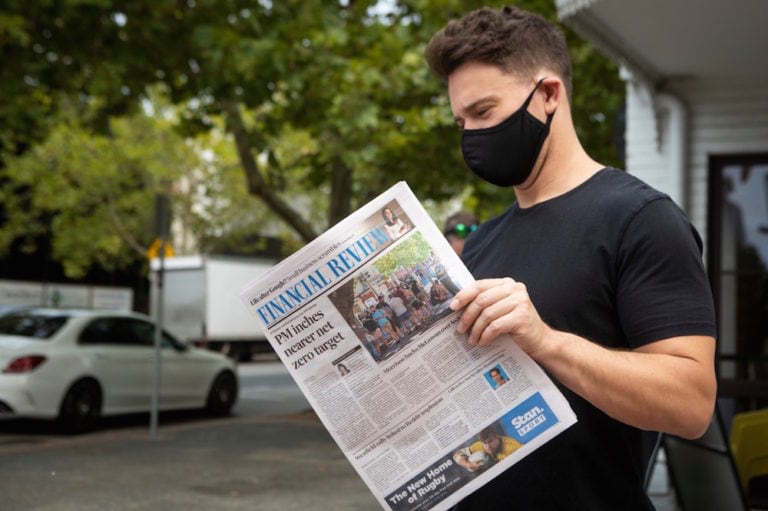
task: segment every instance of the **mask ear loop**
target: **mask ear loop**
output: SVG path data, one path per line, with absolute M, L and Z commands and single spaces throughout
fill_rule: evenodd
M 536 84 L 535 88 L 531 92 L 526 100 L 523 105 L 523 107 L 526 112 L 529 104 L 534 94 L 538 88 L 541 84 L 547 77 L 542 77 Z M 551 114 L 547 114 L 547 117 L 544 129 L 545 137 L 549 134 L 549 131 L 552 120 L 556 111 L 556 108 Z M 533 185 L 538 178 L 541 169 L 539 169 L 539 173 L 537 173 L 533 181 L 528 188 Z M 541 149 L 541 145 L 545 142 L 542 138 L 541 143 L 537 149 L 537 153 Z
M 536 84 L 536 85 L 527 98 L 523 104 L 523 109 L 527 111 L 528 106 L 534 94 L 539 87 L 547 77 L 542 77 Z M 549 128 L 555 112 L 554 111 L 550 114 L 547 114 L 547 119 L 545 124 L 545 128 L 548 133 Z
M 535 92 L 536 92 L 539 87 L 547 77 L 542 77 L 536 84 L 534 88 L 526 99 L 523 104 L 523 108 L 527 110 L 529 104 Z

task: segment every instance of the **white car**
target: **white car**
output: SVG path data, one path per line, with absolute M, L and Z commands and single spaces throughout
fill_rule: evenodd
M 32 308 L 7 312 L 0 317 L 0 417 L 58 419 L 65 429 L 75 432 L 84 431 L 93 427 L 99 416 L 150 411 L 155 369 L 155 326 L 149 317 L 133 312 Z M 221 354 L 190 347 L 165 332 L 162 338 L 160 410 L 206 408 L 211 414 L 224 415 L 229 413 L 237 398 L 238 386 L 235 363 Z

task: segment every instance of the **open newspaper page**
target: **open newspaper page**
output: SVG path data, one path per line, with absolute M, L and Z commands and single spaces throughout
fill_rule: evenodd
M 574 423 L 576 419 L 566 400 L 540 368 L 511 339 L 501 339 L 485 347 L 470 347 L 466 335 L 455 332 L 459 315 L 448 306 L 456 291 L 473 279 L 405 182 L 400 182 L 244 288 L 241 297 L 327 429 L 385 510 L 445 510 Z

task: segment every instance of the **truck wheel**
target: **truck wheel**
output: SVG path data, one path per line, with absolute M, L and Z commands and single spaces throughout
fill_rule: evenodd
M 92 430 L 95 426 L 101 412 L 101 391 L 96 381 L 82 380 L 75 383 L 67 392 L 62 401 L 58 418 L 59 425 L 68 433 L 82 433 Z
M 250 362 L 253 357 L 253 351 L 249 343 L 243 342 L 239 349 L 237 353 L 237 360 L 240 362 Z
M 209 414 L 216 416 L 224 416 L 229 414 L 237 398 L 238 390 L 238 385 L 236 377 L 231 371 L 225 371 L 218 374 L 214 380 L 209 391 L 206 405 L 206 409 Z

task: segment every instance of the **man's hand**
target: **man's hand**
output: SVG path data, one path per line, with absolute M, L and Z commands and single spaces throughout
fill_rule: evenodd
M 502 334 L 509 333 L 522 349 L 535 358 L 535 354 L 543 349 L 545 336 L 550 329 L 541 319 L 529 296 L 525 285 L 510 278 L 479 280 L 463 288 L 452 300 L 450 306 L 453 311 L 463 309 L 457 329 L 460 333 L 469 332 L 469 344 L 486 345 Z
M 463 309 L 457 330 L 469 333 L 469 343 L 486 345 L 502 334 L 509 333 L 518 345 L 559 381 L 613 418 L 641 429 L 667 432 L 686 438 L 697 438 L 704 433 L 712 415 L 716 393 L 714 366 L 715 340 L 710 336 L 694 335 L 662 339 L 631 350 L 610 349 L 573 334 L 554 330 L 542 321 L 531 301 L 524 285 L 509 278 L 481 280 L 469 285 L 459 292 L 451 303 L 452 310 Z

